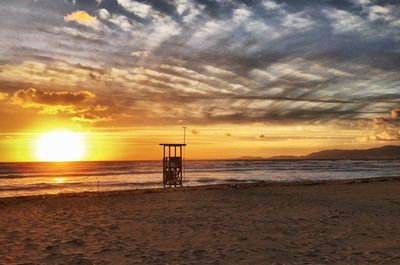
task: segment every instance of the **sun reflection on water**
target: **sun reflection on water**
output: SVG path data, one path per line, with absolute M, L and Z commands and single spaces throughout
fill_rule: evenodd
M 66 179 L 63 177 L 55 177 L 53 180 L 54 183 L 61 184 L 66 182 Z

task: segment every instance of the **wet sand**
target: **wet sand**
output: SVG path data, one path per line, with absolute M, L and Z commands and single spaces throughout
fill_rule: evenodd
M 371 263 L 390 264 L 400 264 L 400 178 L 379 179 L 300 184 L 228 185 L 160 190 L 144 190 L 117 192 L 0 199 L 0 264 L 274 264 L 367 264 Z

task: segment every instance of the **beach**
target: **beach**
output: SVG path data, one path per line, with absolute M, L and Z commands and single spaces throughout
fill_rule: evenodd
M 0 264 L 303 264 L 367 264 L 371 263 L 386 264 L 400 264 L 400 178 L 377 178 L 372 179 L 301 183 L 245 184 L 220 185 L 171 189 L 157 189 L 7 198 L 0 199 Z

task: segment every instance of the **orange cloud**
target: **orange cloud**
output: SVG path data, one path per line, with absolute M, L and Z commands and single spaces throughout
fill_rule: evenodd
M 395 119 L 395 118 L 399 118 L 400 116 L 400 108 L 396 109 L 395 109 L 391 111 L 391 117 Z
M 103 122 L 110 121 L 113 119 L 109 116 L 103 117 L 90 113 L 84 113 L 79 115 L 71 118 L 73 119 L 71 120 L 75 121 L 91 123 Z
M 40 114 L 55 114 L 62 113 L 72 117 L 73 120 L 78 121 L 89 121 L 93 122 L 110 120 L 110 117 L 102 118 L 98 115 L 91 113 L 94 112 L 102 112 L 108 110 L 107 106 L 97 104 L 95 94 L 89 91 L 68 91 L 46 92 L 33 88 L 17 90 L 11 97 L 11 103 L 18 105 L 24 108 L 31 108 L 38 109 Z
M 5 93 L 0 92 L 0 100 L 2 100 L 8 97 L 8 95 L 9 94 Z
M 47 106 L 72 106 L 86 102 L 97 97 L 92 92 L 88 91 L 79 91 L 75 92 L 67 91 L 49 92 L 45 92 L 32 88 L 28 89 L 23 89 L 16 91 L 12 97 L 12 103 L 19 105 L 25 108 L 33 108 Z
M 191 133 L 194 135 L 196 135 L 200 134 L 200 131 L 195 129 L 192 129 Z
M 396 121 L 381 117 L 376 117 L 370 121 L 366 124 L 366 128 L 370 130 L 370 134 L 366 136 L 362 136 L 357 138 L 358 141 L 364 143 L 370 141 L 400 141 L 400 128 L 396 122 Z M 397 109 L 390 112 L 393 119 L 397 118 L 398 113 L 396 113 Z
M 97 29 L 99 26 L 99 22 L 95 16 L 93 16 L 89 15 L 86 11 L 77 11 L 65 16 L 64 15 L 64 20 L 68 22 L 70 22 L 72 21 L 85 26 L 91 27 Z

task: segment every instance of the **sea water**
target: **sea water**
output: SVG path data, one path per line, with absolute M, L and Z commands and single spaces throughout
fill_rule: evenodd
M 109 161 L 107 162 L 79 162 L 57 163 L 32 162 L 26 163 L 0 163 L 0 197 L 4 197 L 51 194 L 75 192 L 122 190 L 148 188 L 162 188 L 162 163 L 158 161 Z M 232 183 L 275 182 L 294 182 L 316 180 L 330 180 L 381 177 L 391 177 L 400 175 L 400 160 L 262 160 L 205 160 L 203 161 L 187 161 L 185 165 L 184 186 L 193 186 Z

